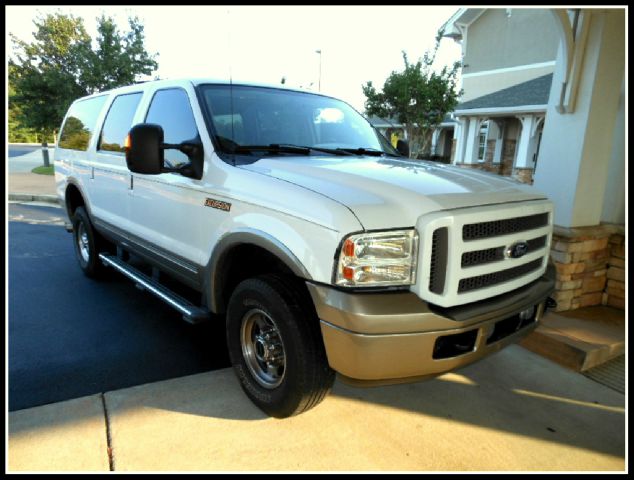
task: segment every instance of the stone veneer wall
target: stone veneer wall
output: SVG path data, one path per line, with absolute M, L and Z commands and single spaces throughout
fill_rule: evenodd
M 618 237 L 624 234 L 623 226 L 605 224 L 593 227 L 564 228 L 555 225 L 551 247 L 551 258 L 554 262 L 557 273 L 555 289 L 553 297 L 557 302 L 556 311 L 570 310 L 593 305 L 609 304 L 610 298 L 613 306 L 618 306 L 619 302 L 617 295 L 621 294 L 624 299 L 624 268 L 617 265 L 624 265 L 624 246 L 618 244 Z M 608 269 L 612 269 L 611 278 L 614 282 L 608 286 Z
M 471 169 L 482 170 L 483 168 L 483 163 L 476 163 L 472 164 L 466 163 L 457 163 L 454 165 L 461 167 Z
M 625 267 L 626 263 L 625 252 L 625 236 L 617 232 L 610 237 L 608 245 L 610 256 L 609 256 L 607 272 L 607 281 L 606 288 L 603 295 L 602 304 L 622 309 L 625 309 Z
M 532 168 L 515 168 L 513 172 L 513 177 L 519 181 L 526 184 L 533 185 L 533 174 L 534 172 Z

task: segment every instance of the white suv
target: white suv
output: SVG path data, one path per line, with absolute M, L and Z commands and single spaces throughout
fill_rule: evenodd
M 327 96 L 272 86 L 237 84 L 214 80 L 181 80 L 136 84 L 76 100 L 66 114 L 55 155 L 57 193 L 71 221 L 78 263 L 87 276 L 98 276 L 105 267 L 113 267 L 182 313 L 190 323 L 226 317 L 227 343 L 234 369 L 246 394 L 266 413 L 280 418 L 300 413 L 318 404 L 331 389 L 336 371 L 344 381 L 366 385 L 411 381 L 436 375 L 473 362 L 530 332 L 543 314 L 555 277 L 548 261 L 553 219 L 551 202 L 530 187 L 494 175 L 431 162 L 408 160 L 404 142 L 397 151 L 350 105 Z

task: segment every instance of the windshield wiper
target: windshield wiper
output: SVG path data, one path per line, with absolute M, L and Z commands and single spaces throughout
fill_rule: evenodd
M 337 150 L 357 155 L 380 156 L 387 154 L 384 151 L 371 148 L 358 147 L 360 148 L 337 148 Z
M 306 147 L 316 151 L 332 154 L 335 155 L 351 155 L 351 153 L 344 151 L 340 149 L 336 149 L 321 147 L 317 147 L 311 146 L 313 147 Z
M 310 155 L 310 148 L 306 147 L 296 146 L 290 145 L 272 144 L 267 145 L 238 145 L 233 148 L 234 153 L 250 153 L 254 151 L 262 151 L 272 153 L 290 153 L 306 155 Z
M 340 149 L 333 149 L 318 147 L 314 147 L 286 144 L 270 144 L 268 145 L 236 145 L 231 149 L 236 153 L 250 153 L 254 151 L 262 151 L 270 153 L 286 153 L 308 155 L 313 151 L 317 151 L 337 155 L 351 155 L 351 153 L 343 151 Z

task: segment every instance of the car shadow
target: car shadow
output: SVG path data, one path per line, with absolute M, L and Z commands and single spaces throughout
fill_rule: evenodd
M 422 424 L 433 419 L 443 419 L 448 425 L 447 435 L 451 435 L 451 425 L 469 425 L 549 442 L 557 443 L 623 458 L 625 451 L 625 419 L 624 396 L 578 374 L 563 368 L 516 345 L 461 370 L 418 383 L 366 388 L 351 387 L 337 380 L 331 394 L 313 410 L 288 420 L 270 419 L 248 400 L 231 369 L 209 372 L 106 394 L 106 404 L 115 421 L 133 412 L 158 410 L 201 417 L 245 421 L 302 422 L 302 418 L 324 415 L 323 422 L 329 422 L 331 418 L 345 418 L 347 410 L 353 416 L 368 415 L 367 422 L 382 422 L 381 416 L 389 417 L 396 410 L 409 412 L 407 422 L 416 421 Z

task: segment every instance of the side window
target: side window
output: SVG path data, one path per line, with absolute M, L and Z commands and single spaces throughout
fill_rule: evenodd
M 98 147 L 98 150 L 110 152 L 125 152 L 124 141 L 131 127 L 134 116 L 138 105 L 142 97 L 142 93 L 138 93 L 128 94 L 117 96 L 111 105 L 104 122 Z
M 86 151 L 88 147 L 96 126 L 97 119 L 107 97 L 105 95 L 75 102 L 71 107 L 61 131 L 58 146 L 62 148 L 75 150 Z
M 181 89 L 170 89 L 166 90 L 160 90 L 156 92 L 152 100 L 145 122 L 159 124 L 164 129 L 164 143 L 178 144 L 188 140 L 194 139 L 198 134 L 197 128 L 187 93 Z M 181 152 L 173 149 L 165 150 L 164 157 L 166 162 L 174 166 L 179 164 L 188 162 L 187 156 Z
M 485 161 L 486 147 L 488 132 L 488 122 L 485 122 L 481 127 L 479 135 L 478 144 L 478 161 Z

